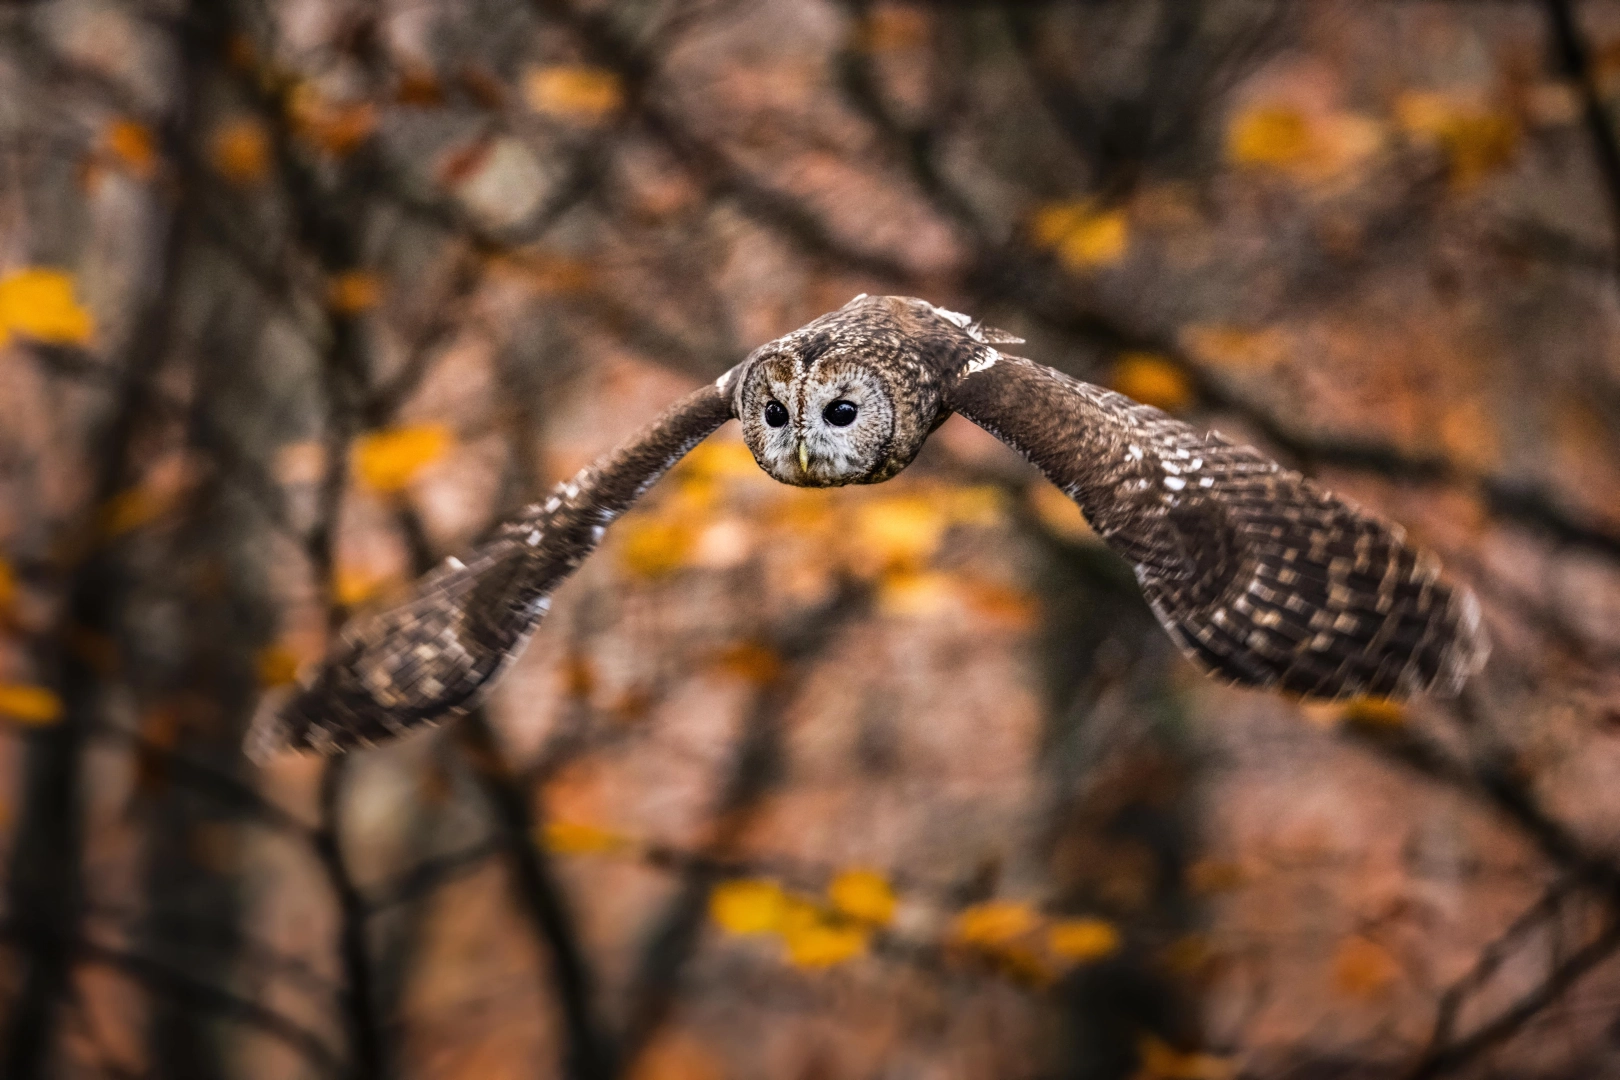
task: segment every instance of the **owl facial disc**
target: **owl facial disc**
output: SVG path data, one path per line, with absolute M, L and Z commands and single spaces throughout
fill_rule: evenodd
M 894 412 L 891 398 L 878 374 L 844 353 L 828 353 L 804 365 L 797 356 L 785 354 L 760 356 L 742 387 L 740 416 L 745 438 L 762 468 L 772 477 L 786 484 L 810 487 L 832 486 L 871 481 L 884 463 L 894 435 Z

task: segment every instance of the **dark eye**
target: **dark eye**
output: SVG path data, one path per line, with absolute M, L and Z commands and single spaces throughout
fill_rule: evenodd
M 773 428 L 780 428 L 788 422 L 789 415 L 785 407 L 780 402 L 770 401 L 764 411 L 764 418 L 766 423 Z
M 854 403 L 847 400 L 839 399 L 828 404 L 823 412 L 824 419 L 832 425 L 842 427 L 853 423 L 857 415 L 857 407 Z

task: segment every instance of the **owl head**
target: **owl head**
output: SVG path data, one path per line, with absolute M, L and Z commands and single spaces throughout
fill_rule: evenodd
M 986 348 L 966 319 L 912 297 L 861 297 L 793 332 L 761 346 L 741 365 L 735 385 L 734 406 L 746 442 L 761 468 L 778 481 L 805 488 L 879 482 L 892 477 L 912 461 L 930 432 L 949 414 L 941 405 L 945 382 Z

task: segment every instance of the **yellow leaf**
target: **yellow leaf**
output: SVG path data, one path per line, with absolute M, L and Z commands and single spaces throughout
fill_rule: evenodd
M 625 568 L 632 573 L 645 577 L 659 577 L 672 572 L 687 563 L 695 546 L 696 530 L 686 521 L 678 517 L 661 518 L 649 515 L 630 519 L 620 526 L 620 559 Z
M 938 495 L 937 500 L 951 524 L 984 527 L 992 526 L 1001 522 L 1005 499 L 997 488 L 985 485 L 946 488 Z
M 60 720 L 63 707 L 60 698 L 51 690 L 39 686 L 20 684 L 0 684 L 0 714 L 20 723 L 35 726 L 48 726 Z
M 730 933 L 742 935 L 772 933 L 780 929 L 790 904 L 789 898 L 779 884 L 767 879 L 738 879 L 720 883 L 714 888 L 710 896 L 709 913 L 714 922 Z
M 1407 718 L 1406 710 L 1401 703 L 1385 698 L 1360 697 L 1351 700 L 1344 706 L 1343 719 L 1349 722 L 1378 727 L 1395 727 L 1404 724 Z
M 1036 246 L 1054 251 L 1061 262 L 1072 270 L 1083 271 L 1116 263 L 1124 257 L 1129 248 L 1129 225 L 1123 209 L 1097 210 L 1089 200 L 1053 204 L 1038 210 L 1032 221 L 1031 230 Z
M 1083 962 L 1101 959 L 1116 953 L 1121 948 L 1121 937 L 1118 930 L 1109 922 L 1094 918 L 1076 918 L 1057 921 L 1048 929 L 1048 947 L 1054 955 L 1070 961 Z
M 372 308 L 379 302 L 382 283 L 380 276 L 371 272 L 355 270 L 336 275 L 328 287 L 328 301 L 333 310 L 343 315 L 356 315 Z
M 868 869 L 849 869 L 839 873 L 828 886 L 828 899 L 834 908 L 851 919 L 878 926 L 886 926 L 892 921 L 897 903 L 894 892 L 883 875 Z
M 952 937 L 957 943 L 984 948 L 993 948 L 1004 945 L 1033 931 L 1039 923 L 1039 917 L 1026 903 L 1006 901 L 994 901 L 971 906 L 960 913 L 953 922 Z
M 340 565 L 335 571 L 333 585 L 333 597 L 337 603 L 345 607 L 352 607 L 362 604 L 378 593 L 385 582 L 386 577 L 353 567 Z
M 1467 189 L 1475 186 L 1487 176 L 1511 163 L 1518 148 L 1519 128 L 1513 117 L 1441 93 L 1410 91 L 1400 95 L 1395 104 L 1396 118 L 1403 130 L 1420 141 L 1437 142 L 1447 154 L 1451 182 L 1454 188 Z
M 1184 408 L 1192 399 L 1192 388 L 1184 372 L 1175 364 L 1159 354 L 1144 352 L 1130 352 L 1121 355 L 1114 366 L 1110 384 L 1117 391 L 1140 402 L 1171 412 Z
M 1252 330 L 1226 326 L 1196 325 L 1187 328 L 1181 336 L 1185 347 L 1198 361 L 1240 372 L 1265 371 L 1281 366 L 1288 359 L 1290 342 L 1286 333 L 1276 328 Z
M 1141 1065 L 1133 1080 L 1230 1080 L 1237 1075 L 1237 1069 L 1230 1060 L 1203 1053 L 1178 1051 L 1154 1036 L 1146 1035 L 1139 1042 Z
M 868 950 L 869 932 L 861 926 L 833 923 L 820 918 L 801 920 L 789 919 L 782 928 L 782 936 L 789 962 L 804 968 L 822 968 L 842 963 L 864 954 Z
M 142 179 L 150 178 L 155 171 L 156 155 L 154 140 L 149 128 L 139 122 L 127 119 L 119 119 L 110 123 L 104 133 L 104 141 L 108 152 L 128 173 Z
M 1029 490 L 1029 504 L 1044 526 L 1063 539 L 1076 542 L 1096 539 L 1096 535 L 1089 525 L 1077 504 L 1059 489 L 1051 484 L 1037 481 Z
M 452 435 L 442 423 L 397 427 L 371 433 L 357 440 L 353 452 L 354 467 L 362 483 L 378 492 L 397 492 L 408 486 L 423 469 L 443 457 L 452 446 Z
M 211 140 L 211 159 L 216 170 L 228 181 L 240 185 L 256 183 L 264 177 L 269 168 L 271 151 L 269 139 L 262 125 L 250 118 L 238 118 L 225 123 L 215 131 Z
M 1227 153 L 1230 160 L 1241 165 L 1293 166 L 1304 161 L 1315 151 L 1310 126 L 1303 113 L 1290 107 L 1264 106 L 1246 110 L 1234 118 L 1227 131 Z
M 907 570 L 895 570 L 884 574 L 880 580 L 877 598 L 879 610 L 885 614 L 908 618 L 926 618 L 938 616 L 950 610 L 960 597 L 956 582 L 950 575 L 939 572 L 915 572 Z
M 88 344 L 93 334 L 93 324 L 89 313 L 74 297 L 74 277 L 65 271 L 36 267 L 22 270 L 0 278 L 0 337 L 7 331 L 14 331 L 47 343 L 75 345 Z
M 531 108 L 546 115 L 575 121 L 596 122 L 618 110 L 623 102 L 623 91 L 620 79 L 614 72 L 601 68 L 579 65 L 557 65 L 533 69 L 526 76 L 524 85 L 526 99 Z
M 377 127 L 376 108 L 369 102 L 335 102 L 323 98 L 315 87 L 308 83 L 302 83 L 293 89 L 287 100 L 287 111 L 293 127 L 299 136 L 319 149 L 335 156 L 345 156 L 363 144 Z
M 741 442 L 712 439 L 699 444 L 683 460 L 678 470 L 678 475 L 715 479 L 756 478 L 762 473 L 746 444 Z
M 1398 963 L 1385 948 L 1365 937 L 1353 934 L 1342 942 L 1335 955 L 1333 976 L 1336 987 L 1345 994 L 1361 998 L 1377 997 L 1398 978 L 1400 971 Z
M 281 645 L 272 645 L 260 650 L 255 657 L 258 679 L 261 686 L 271 688 L 291 684 L 295 681 L 300 663 L 299 658 L 292 651 Z
M 916 569 L 925 564 L 938 547 L 949 522 L 939 505 L 921 495 L 904 495 L 870 501 L 858 507 L 855 520 L 855 540 L 861 551 L 879 569 L 899 568 Z
M 633 849 L 635 845 L 629 838 L 605 829 L 585 823 L 564 821 L 547 821 L 542 828 L 541 843 L 550 851 L 557 854 L 605 854 L 622 852 Z

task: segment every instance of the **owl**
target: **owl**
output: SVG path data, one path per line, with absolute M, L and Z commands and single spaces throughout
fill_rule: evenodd
M 334 753 L 454 719 L 473 709 L 535 631 L 557 586 L 598 546 L 608 526 L 699 441 L 735 417 L 760 468 L 782 483 L 809 488 L 882 482 L 902 471 L 950 413 L 959 413 L 1016 449 L 1077 504 L 1103 541 L 1129 562 L 1158 621 L 1192 662 L 1218 678 L 1310 698 L 1454 693 L 1483 663 L 1489 649 L 1473 594 L 1440 578 L 1437 559 L 1406 544 L 1401 528 L 1371 516 L 1254 450 L 999 348 L 1021 340 L 918 298 L 863 296 L 762 347 L 718 379 L 680 400 L 646 429 L 527 508 L 463 558 L 451 558 L 423 578 L 403 605 L 356 619 L 341 632 L 321 666 L 282 708 L 262 712 L 249 735 L 249 753 L 260 759 L 284 747 Z

